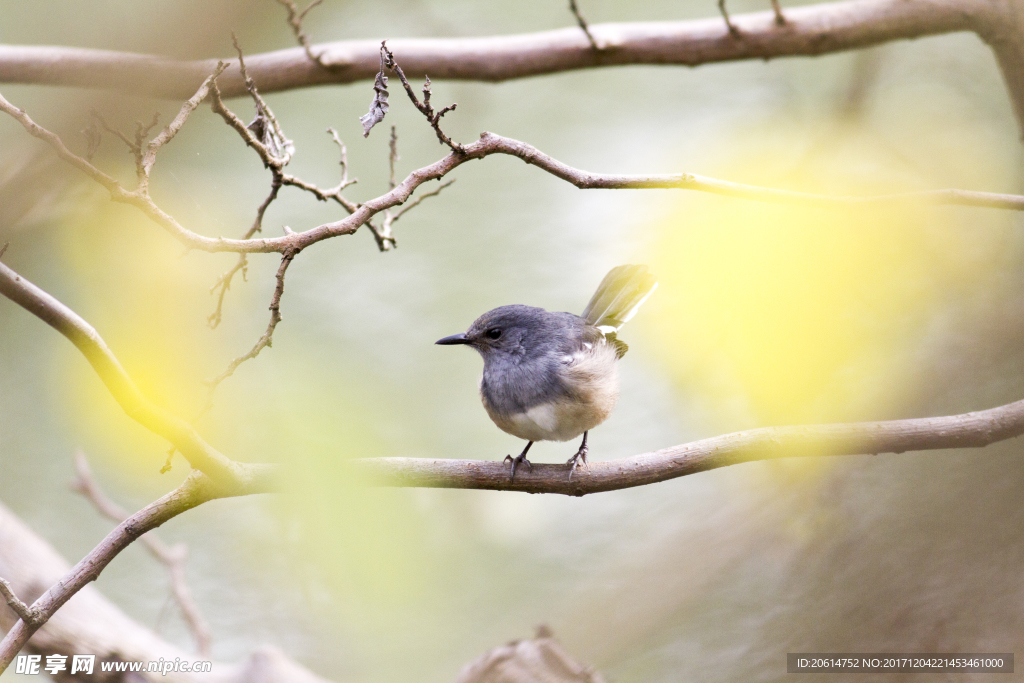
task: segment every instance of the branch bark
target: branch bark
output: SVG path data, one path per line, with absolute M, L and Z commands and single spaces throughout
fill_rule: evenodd
M 4 264 L 0 262 L 0 293 L 38 317 L 69 339 L 83 354 L 115 399 L 128 415 L 150 430 L 171 442 L 185 457 L 193 467 L 203 472 L 220 485 L 251 493 L 273 491 L 276 466 L 269 465 L 238 463 L 226 457 L 204 441 L 189 423 L 157 406 L 145 397 L 94 328 L 74 312 L 51 295 L 25 279 Z
M 380 213 L 408 201 L 417 188 L 428 181 L 441 179 L 463 163 L 495 154 L 514 156 L 582 189 L 685 189 L 756 201 L 825 207 L 848 207 L 905 202 L 917 202 L 936 205 L 956 205 L 1024 211 L 1024 196 L 950 189 L 871 196 L 830 196 L 753 186 L 686 173 L 651 175 L 598 174 L 574 168 L 547 155 L 527 143 L 486 132 L 474 143 L 456 146 L 450 154 L 437 162 L 414 171 L 387 193 L 357 205 L 340 198 L 340 189 L 329 194 L 278 169 L 275 173 L 282 183 L 302 188 L 322 199 L 336 198 L 349 213 L 345 218 L 299 232 L 292 232 L 276 238 L 251 238 L 252 230 L 242 239 L 203 236 L 184 227 L 157 205 L 143 188 L 130 193 L 85 159 L 70 152 L 59 137 L 37 124 L 23 111 L 0 97 L 0 110 L 14 117 L 34 136 L 48 142 L 62 158 L 83 171 L 110 191 L 112 199 L 135 206 L 187 247 L 211 253 L 296 253 L 322 240 L 352 234 Z M 182 110 L 186 111 L 193 100 L 208 91 L 214 95 L 214 105 L 257 151 L 269 166 L 277 163 L 237 117 L 224 110 L 216 80 L 210 76 Z
M 1001 8 L 1002 0 L 852 0 L 787 9 L 785 26 L 778 25 L 773 11 L 734 15 L 731 19 L 742 38 L 732 37 L 720 17 L 688 21 L 588 24 L 589 31 L 601 49 L 595 51 L 586 35 L 576 27 L 517 35 L 440 39 L 388 39 L 389 47 L 396 53 L 409 77 L 493 82 L 586 68 L 633 64 L 696 66 L 715 62 L 795 56 L 813 56 L 866 47 L 892 41 L 960 31 L 976 31 L 983 16 L 991 15 Z M 48 46 L 0 46 L 0 82 L 116 89 L 174 99 L 188 98 L 217 64 L 218 60 L 179 61 L 152 55 Z M 332 42 L 253 55 L 246 60 L 250 73 L 264 93 L 331 83 L 346 83 L 373 78 L 378 71 L 380 39 Z M 221 85 L 225 96 L 244 96 L 245 86 L 234 59 Z M 310 60 L 307 49 L 320 58 Z
M 181 542 L 173 547 L 169 546 L 153 533 L 148 533 L 141 536 L 140 541 L 156 559 L 167 567 L 173 593 L 184 618 L 196 642 L 196 651 L 201 658 L 210 659 L 212 636 L 209 625 L 192 596 L 185 577 L 185 564 L 188 554 L 188 546 Z M 100 513 L 117 523 L 122 523 L 130 514 L 106 495 L 94 478 L 85 454 L 79 449 L 74 456 L 76 478 L 72 485 L 73 489 L 91 501 Z
M 120 683 L 129 677 L 134 681 L 149 683 L 250 683 L 255 680 L 270 683 L 326 683 L 318 677 L 291 660 L 275 648 L 264 647 L 239 663 L 216 661 L 208 673 L 170 672 L 166 675 L 151 672 L 103 674 L 100 670 L 100 661 L 173 661 L 176 657 L 186 661 L 207 658 L 193 656 L 161 638 L 145 626 L 131 619 L 92 586 L 87 585 L 81 590 L 35 633 L 25 649 L 36 654 L 51 655 L 96 654 L 94 674 L 70 674 L 66 670 L 59 680 L 65 683 Z M 71 567 L 49 544 L 6 507 L 0 504 L 0 574 L 8 578 L 21 594 L 34 599 L 69 573 Z M 17 618 L 0 605 L 0 631 L 12 628 Z
M 508 468 L 502 461 L 489 461 L 401 458 L 356 459 L 349 463 L 352 468 L 371 482 L 385 486 L 504 490 L 577 496 L 646 485 L 740 463 L 794 457 L 895 453 L 956 448 L 979 448 L 1024 434 L 1024 400 L 991 409 L 957 415 L 889 421 L 761 428 L 718 436 L 622 459 L 591 463 L 586 467 L 578 468 L 569 481 L 569 465 L 534 463 L 532 469 L 517 472 L 515 480 L 510 482 Z
M 170 519 L 209 500 L 258 492 L 252 489 L 221 485 L 199 471 L 193 471 L 181 486 L 127 518 L 112 531 L 107 537 L 32 604 L 31 610 L 37 617 L 28 621 L 22 618 L 10 629 L 0 644 L 0 675 L 4 672 L 17 653 L 23 648 L 35 631 L 74 595 L 89 583 L 97 579 L 102 570 L 125 548 L 146 532 L 159 526 Z

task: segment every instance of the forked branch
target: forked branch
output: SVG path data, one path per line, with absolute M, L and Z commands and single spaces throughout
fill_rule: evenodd
M 276 284 L 269 308 L 271 315 L 266 329 L 264 333 L 249 352 L 234 359 L 223 373 L 207 382 L 211 390 L 215 389 L 220 383 L 232 375 L 243 362 L 255 358 L 264 348 L 272 346 L 273 334 L 282 317 L 280 313 L 280 303 L 283 295 L 285 283 L 285 276 L 288 268 L 298 251 L 294 251 L 283 254 L 276 276 Z
M 198 654 L 208 660 L 211 654 L 212 637 L 209 625 L 199 609 L 192 595 L 185 577 L 185 564 L 189 551 L 185 544 L 179 544 L 173 547 L 169 546 L 151 532 L 141 536 L 139 540 L 145 546 L 152 556 L 167 567 L 170 578 L 172 591 L 184 618 L 195 640 Z M 74 457 L 76 478 L 72 484 L 73 489 L 88 499 L 100 513 L 117 523 L 121 523 L 129 517 L 129 513 L 119 506 L 104 493 L 95 479 L 86 457 L 82 451 L 77 451 Z
M 0 262 L 0 293 L 50 325 L 72 342 L 86 358 L 114 398 L 127 414 L 149 430 L 166 439 L 185 457 L 193 468 L 201 471 L 231 495 L 265 492 L 274 489 L 277 466 L 234 462 L 219 452 L 201 438 L 192 425 L 153 403 L 142 393 L 94 328 L 61 302 Z
M 0 109 L 17 119 L 33 135 L 48 142 L 60 156 L 108 189 L 114 200 L 134 205 L 188 248 L 211 252 L 232 252 L 242 254 L 300 251 L 322 240 L 354 233 L 379 213 L 408 201 L 419 186 L 428 181 L 440 179 L 467 161 L 498 154 L 514 156 L 582 189 L 683 189 L 706 192 L 755 201 L 824 207 L 854 207 L 882 204 L 909 203 L 969 206 L 1024 211 L 1024 196 L 953 189 L 925 191 L 873 196 L 830 196 L 753 186 L 686 173 L 653 175 L 598 174 L 574 168 L 544 154 L 529 144 L 486 132 L 475 142 L 467 145 L 451 142 L 454 151 L 443 159 L 414 171 L 387 193 L 358 204 L 344 199 L 334 187 L 328 191 L 282 172 L 282 184 L 304 189 L 320 199 L 337 201 L 349 213 L 347 217 L 302 231 L 271 238 L 248 237 L 240 239 L 204 236 L 187 229 L 154 203 L 148 194 L 126 191 L 112 178 L 66 148 L 60 138 L 32 121 L 27 114 L 0 97 Z M 279 162 L 226 107 L 219 111 L 271 167 Z M 212 80 L 203 89 L 209 88 L 215 103 L 219 100 L 218 86 Z
M 30 625 L 35 624 L 40 622 L 42 618 L 39 613 L 21 600 L 15 593 L 13 588 L 9 582 L 0 577 L 0 594 L 8 605 L 18 616 L 23 621 Z
M 304 9 L 300 11 L 296 3 L 291 0 L 276 0 L 285 8 L 288 13 L 287 21 L 295 37 L 305 52 L 307 57 L 312 61 L 325 68 L 329 68 L 329 65 L 323 61 L 322 55 L 313 51 L 309 40 L 303 30 L 303 21 L 308 13 L 313 9 L 321 4 L 324 0 L 314 0 Z
M 67 601 L 90 582 L 96 580 L 105 567 L 124 549 L 144 534 L 176 516 L 209 500 L 257 492 L 221 486 L 199 471 L 193 471 L 181 486 L 124 520 L 98 545 L 40 597 L 30 608 L 34 618 L 19 620 L 0 642 L 0 676 L 4 672 L 17 653 L 22 649 L 34 633 Z

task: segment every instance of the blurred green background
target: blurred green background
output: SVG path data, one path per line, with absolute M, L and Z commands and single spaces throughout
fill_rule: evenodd
M 275 644 L 321 675 L 337 681 L 451 681 L 463 665 L 488 649 L 548 624 L 571 652 L 617 681 L 773 680 L 784 676 L 786 651 L 1012 651 L 1022 642 L 1022 469 L 1016 440 L 976 452 L 942 452 L 748 464 L 637 489 L 573 499 L 492 492 L 360 489 L 347 483 L 340 464 L 347 458 L 389 455 L 497 459 L 522 447 L 488 421 L 475 392 L 481 361 L 469 351 L 432 345 L 496 305 L 522 303 L 578 312 L 610 266 L 649 262 L 662 286 L 623 333 L 632 350 L 621 365 L 623 388 L 617 413 L 590 436 L 593 460 L 618 458 L 724 432 L 776 424 L 940 415 L 990 407 L 1024 397 L 1024 253 L 1018 216 L 980 209 L 803 210 L 680 191 L 580 191 L 515 159 L 493 157 L 455 170 L 456 184 L 395 224 L 399 249 L 381 255 L 367 231 L 310 247 L 292 264 L 274 344 L 224 383 L 197 428 L 216 447 L 238 460 L 286 462 L 293 475 L 291 494 L 212 502 L 165 525 L 163 537 L 190 544 L 189 580 L 213 629 L 215 660 L 238 661 L 262 643 Z M 974 35 L 950 35 L 833 56 L 705 66 L 613 68 L 489 84 L 437 82 L 433 99 L 460 105 L 445 121 L 448 134 L 468 143 L 484 129 L 522 140 L 579 169 L 626 173 L 690 172 L 787 189 L 845 194 L 951 187 L 1020 192 L 1022 158 L 1017 129 L 993 57 Z M 228 294 L 222 326 L 209 330 L 210 287 L 236 257 L 190 253 L 135 210 L 113 204 L 9 119 L 0 119 L 0 242 L 11 242 L 4 261 L 89 319 L 152 398 L 187 417 L 205 404 L 204 380 L 251 347 L 265 326 L 277 258 L 257 255 Z M 108 493 L 135 509 L 174 486 L 187 471 L 179 455 L 171 474 L 159 475 L 167 445 L 125 417 L 73 346 L 35 318 L 3 299 L 0 303 L 0 499 L 74 562 L 110 528 L 68 487 L 73 449 L 84 448 Z M 283 9 L 274 2 L 2 0 L 0 42 L 144 51 L 190 58 L 229 56 L 233 30 L 248 53 L 293 46 Z M 444 155 L 431 130 L 396 88 L 386 123 L 363 140 L 358 120 L 373 97 L 369 82 L 273 94 L 267 98 L 297 150 L 290 172 L 328 187 L 338 181 L 337 151 L 324 131 L 334 126 L 347 143 L 356 201 L 387 190 L 387 125 L 398 126 L 401 176 Z M 269 176 L 233 132 L 203 106 L 159 158 L 152 183 L 154 199 L 190 229 L 209 235 L 241 236 L 269 187 Z M 327 1 L 306 19 L 312 40 L 509 34 L 571 25 L 566 2 Z M 78 89 L 6 85 L 2 94 L 82 152 L 90 107 L 126 131 L 157 109 L 167 121 L 180 103 Z M 165 571 L 139 548 L 130 548 L 104 572 L 97 586 L 133 617 L 188 649 L 192 644 L 170 597 Z M 590 22 L 713 17 L 716 3 L 582 1 Z M 264 220 L 266 235 L 339 218 L 340 211 L 287 188 Z M 127 180 L 133 171 L 124 148 L 107 139 L 96 163 Z M 572 454 L 572 444 L 537 444 L 534 460 L 558 462 Z M 768 2 L 732 0 L 733 12 L 767 9 Z M 238 98 L 228 104 L 248 121 L 252 104 Z

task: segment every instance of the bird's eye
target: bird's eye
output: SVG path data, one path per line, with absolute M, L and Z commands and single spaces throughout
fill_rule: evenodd
M 497 328 L 492 328 L 486 331 L 486 336 L 493 340 L 500 338 L 502 333 L 501 329 Z

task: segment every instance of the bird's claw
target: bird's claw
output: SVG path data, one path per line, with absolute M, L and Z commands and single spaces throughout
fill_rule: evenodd
M 525 451 L 518 456 L 514 457 L 510 455 L 506 456 L 503 462 L 506 463 L 511 461 L 510 483 L 514 481 L 514 475 L 517 464 L 525 464 L 531 473 L 532 471 L 532 464 L 526 457 Z
M 587 465 L 587 456 L 589 449 L 587 445 L 581 445 L 581 446 L 577 453 L 568 460 L 565 464 L 570 465 L 569 479 L 571 482 L 572 474 L 582 460 L 582 464 Z

